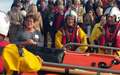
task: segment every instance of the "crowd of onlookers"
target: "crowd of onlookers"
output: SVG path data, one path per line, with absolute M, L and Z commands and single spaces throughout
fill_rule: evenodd
M 9 74 L 17 75 L 17 71 L 26 72 L 26 70 L 25 69 L 29 70 L 27 72 L 34 72 L 33 69 L 27 69 L 31 62 L 31 58 L 28 61 L 27 57 L 28 57 L 34 57 L 32 62 L 37 63 L 33 61 L 35 57 L 36 59 L 35 61 L 39 59 L 39 65 L 40 63 L 39 67 L 41 67 L 41 61 L 39 57 L 38 58 L 39 55 L 42 59 L 42 55 L 46 58 L 56 60 L 57 59 L 53 59 L 51 52 L 55 52 L 58 56 L 59 55 L 55 50 L 64 49 L 65 51 L 68 50 L 80 52 L 88 52 L 111 55 L 120 56 L 120 51 L 118 50 L 112 50 L 111 46 L 112 47 L 120 48 L 120 1 L 118 0 L 99 0 L 95 1 L 93 0 L 89 0 L 86 2 L 83 0 L 55 0 L 57 1 L 51 0 L 46 1 L 44 0 L 37 0 L 36 4 L 33 4 L 32 0 L 14 0 L 13 5 L 12 3 L 11 8 L 7 13 L 7 14 L 1 11 L 0 12 L 0 47 L 1 45 L 0 52 L 0 74 L 6 73 Z M 89 44 L 94 45 L 95 48 L 90 47 L 86 46 L 78 46 L 78 43 L 84 45 L 85 45 Z M 10 42 L 2 40 L 7 36 L 8 36 L 9 40 L 9 41 Z M 62 47 L 68 43 L 72 43 L 72 45 L 67 46 L 64 48 Z M 48 47 L 48 42 L 51 42 L 50 48 L 45 48 Z M 105 48 L 96 48 L 96 45 L 101 45 L 98 47 L 103 47 Z M 37 57 L 33 55 L 31 56 L 31 52 L 35 55 L 37 54 Z M 7 72 L 4 72 L 3 68 L 5 67 L 6 71 Z M 23 49 L 20 47 L 24 47 L 28 50 Z M 39 70 L 38 74 L 41 75 L 41 73 Z M 42 54 L 42 52 L 41 51 L 47 52 Z M 106 50 L 105 46 L 109 46 L 107 48 Z M 4 67 L 1 65 L 3 64 L 5 66 Z M 9 44 L 11 43 L 16 43 L 14 44 Z M 77 43 L 77 45 L 74 44 L 73 43 Z M 31 67 L 35 68 L 33 65 Z M 17 48 L 18 46 L 18 50 L 17 52 Z M 28 51 L 26 50 L 30 51 L 30 52 L 26 52 Z M 109 49 L 108 48 L 109 47 L 111 48 Z M 57 57 L 56 54 L 55 57 Z M 54 50 L 52 51 L 49 50 Z M 60 57 L 61 59 L 61 54 Z
M 52 43 L 51 47 L 55 47 L 55 35 L 57 31 L 61 27 L 65 24 L 65 22 L 64 15 L 67 10 L 73 10 L 76 12 L 77 16 L 77 23 L 83 30 L 86 34 L 88 39 L 88 43 L 93 44 L 92 42 L 93 36 L 94 38 L 95 32 L 93 35 L 92 31 L 94 32 L 93 28 L 99 23 L 102 25 L 106 24 L 106 18 L 107 17 L 103 16 L 105 11 L 108 7 L 115 7 L 120 8 L 120 1 L 118 0 L 99 0 L 93 1 L 95 0 L 89 0 L 86 2 L 83 0 L 55 0 L 57 1 L 51 0 L 46 1 L 44 0 L 37 0 L 36 4 L 34 4 L 33 5 L 32 0 L 14 0 L 13 5 L 12 3 L 11 9 L 8 13 L 9 17 L 10 17 L 11 25 L 9 31 L 9 35 L 8 35 L 10 43 L 16 43 L 16 42 L 20 44 L 30 44 L 33 43 L 36 44 L 32 39 L 32 42 L 30 43 L 30 41 L 24 41 L 30 39 L 32 38 L 37 41 L 40 40 L 39 45 L 42 46 L 47 47 L 48 45 L 49 40 L 47 39 L 51 38 L 52 42 Z M 30 22 L 31 24 L 33 20 L 34 25 L 33 28 L 35 28 L 37 30 L 35 33 L 34 30 L 30 29 L 29 24 Z M 35 39 L 42 35 L 42 40 L 40 39 Z M 38 34 L 38 32 L 37 31 L 40 31 L 41 33 L 42 34 Z M 26 33 L 24 32 L 31 32 L 30 34 Z M 33 36 L 34 34 L 35 38 Z M 30 20 L 29 18 L 30 16 Z M 36 35 L 37 33 L 38 35 Z M 48 35 L 49 33 L 49 37 Z M 35 16 L 32 16 L 33 15 Z

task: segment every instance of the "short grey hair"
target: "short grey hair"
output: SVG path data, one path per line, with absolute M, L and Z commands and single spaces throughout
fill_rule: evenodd
M 62 3 L 63 1 L 63 0 L 58 0 L 57 4 L 59 5 L 61 1 Z
M 58 9 L 64 10 L 64 6 L 62 5 L 58 5 Z
M 99 7 L 96 9 L 96 13 L 99 9 L 100 10 L 103 12 L 103 8 Z
M 78 2 L 80 4 L 81 3 L 80 0 L 74 0 L 74 3 Z

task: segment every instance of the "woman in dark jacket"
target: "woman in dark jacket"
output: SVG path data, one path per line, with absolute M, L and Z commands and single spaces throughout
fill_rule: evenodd
M 54 34 L 55 30 L 53 24 L 53 23 L 55 16 L 56 12 L 55 14 L 54 6 L 51 4 L 49 4 L 48 7 L 49 12 L 48 19 L 48 25 L 49 23 L 48 28 L 48 32 L 49 30 L 50 37 L 52 41 L 52 43 L 51 47 L 54 47 L 54 39 L 55 41 L 54 36 L 55 32 Z

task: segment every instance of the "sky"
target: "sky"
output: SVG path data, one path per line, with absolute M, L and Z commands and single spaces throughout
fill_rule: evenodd
M 1 10 L 7 13 L 10 9 L 11 6 L 13 2 L 13 0 L 0 0 L 0 10 Z M 32 0 L 32 2 L 36 4 L 37 0 Z
M 9 11 L 11 6 L 13 2 L 13 0 L 0 0 L 0 10 L 1 10 L 7 13 Z M 37 0 L 32 0 L 33 3 L 36 4 Z M 84 0 L 86 1 L 88 0 Z

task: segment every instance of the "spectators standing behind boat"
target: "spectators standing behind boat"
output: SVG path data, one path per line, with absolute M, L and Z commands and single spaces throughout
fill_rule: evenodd
M 97 40 L 97 39 L 102 33 L 103 29 L 103 25 L 105 25 L 107 21 L 106 20 L 106 16 L 102 16 L 101 19 L 102 20 L 98 23 L 96 23 L 93 29 L 90 37 L 89 36 L 89 40 L 90 44 L 94 45 L 98 45 Z M 97 35 L 96 33 L 97 31 Z
M 61 28 L 64 24 L 64 6 L 62 5 L 58 5 L 58 13 L 56 13 L 54 18 L 53 25 L 54 34 L 53 34 L 54 36 L 54 40 L 55 40 L 55 34 L 56 34 L 60 27 Z M 54 46 L 55 41 L 53 43 Z
M 64 13 L 68 10 L 66 8 L 63 4 L 63 0 L 58 0 L 57 5 L 56 7 L 55 5 L 55 12 L 58 13 L 59 11 L 58 12 L 58 7 L 59 5 L 63 5 L 64 7 Z
M 64 46 L 62 45 L 64 45 L 71 42 L 85 44 L 87 44 L 87 37 L 83 30 L 78 26 L 77 26 L 76 22 L 77 24 L 77 16 L 76 12 L 72 10 L 68 10 L 65 14 L 64 18 L 65 20 L 65 25 L 64 23 L 63 27 L 60 28 L 57 32 L 55 36 L 55 48 L 60 49 Z M 84 46 L 74 46 L 72 45 L 71 47 L 71 45 L 67 47 L 63 50 L 69 50 L 81 52 L 85 52 L 86 51 L 88 47 Z
M 28 9 L 27 14 L 32 14 L 36 16 L 37 21 L 36 21 L 34 26 L 35 28 L 36 29 L 40 31 L 43 31 L 43 24 L 42 20 L 41 13 L 37 11 L 37 6 L 35 4 L 31 4 Z
M 55 6 L 55 4 L 54 0 L 48 0 L 48 5 L 46 6 L 51 5 Z
M 31 0 L 25 0 L 25 4 L 24 2 L 23 7 L 27 12 L 29 7 L 29 6 L 34 3 L 32 3 L 32 0 Z
M 41 47 L 43 47 L 44 43 L 44 40 L 42 35 L 40 31 L 36 30 L 34 27 L 35 23 L 37 20 L 36 16 L 35 16 L 32 14 L 28 14 L 26 17 L 25 24 L 26 22 L 26 27 L 19 30 L 19 31 L 16 36 L 15 41 L 14 43 L 19 45 L 19 44 L 24 46 L 29 45 L 33 45 Z
M 50 38 L 48 38 L 52 40 L 48 40 L 52 42 L 51 47 L 54 48 L 55 36 L 55 29 L 53 23 L 55 19 L 55 16 L 56 12 L 55 12 L 53 4 L 49 4 L 48 7 L 49 11 L 48 20 L 49 28 L 48 26 Z
M 108 2 L 108 0 L 101 0 L 103 5 L 107 4 Z
M 103 15 L 103 9 L 100 7 L 99 6 L 96 10 L 96 12 L 95 23 L 99 23 L 101 19 L 101 18 Z
M 50 4 L 52 4 L 53 6 L 55 6 L 55 1 L 54 0 L 45 0 L 46 3 L 46 7 Z M 41 8 L 41 2 L 42 0 L 37 0 L 36 5 L 37 6 L 37 9 L 40 9 Z M 38 11 L 39 11 L 39 10 Z
M 13 10 L 13 5 L 17 3 L 20 7 L 20 11 L 23 7 L 23 3 L 21 1 L 17 0 L 16 2 L 15 0 L 11 6 L 11 10 Z
M 41 6 L 41 1 L 43 0 L 37 0 L 36 5 L 38 10 L 38 12 L 41 7 L 40 4 Z
M 106 20 L 106 16 L 102 16 L 101 19 L 102 20 L 98 23 L 96 23 L 93 29 L 90 37 L 89 36 L 89 41 L 91 45 L 98 45 L 99 42 L 97 41 L 99 37 L 100 39 L 103 29 L 103 25 L 105 25 L 107 21 Z M 90 47 L 89 52 L 98 53 L 98 50 L 101 50 L 97 48 L 91 48 Z M 96 33 L 97 31 L 97 35 Z
M 70 9 L 75 11 L 76 10 L 76 6 L 75 8 L 74 3 L 73 5 L 71 0 L 68 0 L 67 5 L 66 6 L 67 10 L 71 10 Z
M 82 5 L 84 6 L 82 7 L 85 7 L 85 3 L 86 5 L 85 0 L 80 0 Z
M 20 12 L 19 13 L 20 7 L 20 5 L 16 3 L 14 3 L 13 6 L 13 10 L 8 11 L 8 14 L 10 18 L 10 24 L 9 35 L 9 39 L 10 43 L 13 43 L 16 35 L 19 30 L 22 26 L 23 20 L 23 18 Z
M 77 21 L 78 25 L 82 28 L 83 20 L 84 10 L 83 5 L 82 5 L 80 0 L 74 0 L 75 11 L 77 14 Z
M 119 9 L 120 9 L 120 1 L 118 0 L 116 0 L 116 3 Z
M 84 31 L 86 34 L 88 39 L 90 37 L 92 30 L 94 26 L 94 19 L 91 13 L 87 13 L 85 16 L 84 21 Z
M 94 2 L 94 0 L 88 0 L 88 1 L 85 5 L 84 3 L 85 7 L 85 10 L 84 7 L 81 2 L 82 1 L 77 0 L 71 1 L 72 0 L 68 0 L 67 3 L 67 7 L 64 6 L 64 13 L 66 10 L 70 10 L 70 9 L 74 10 L 77 14 L 78 18 L 77 21 L 79 26 L 84 30 L 87 35 L 88 39 L 90 35 L 94 26 L 94 24 L 99 23 L 102 15 L 106 8 L 111 7 L 116 6 L 115 0 L 109 0 L 108 3 L 109 1 L 108 5 L 106 0 L 101 0 L 103 1 L 97 0 L 99 1 Z M 44 40 L 45 44 L 44 42 L 44 46 L 47 46 L 48 40 L 48 31 L 50 34 L 50 36 L 54 37 L 56 37 L 52 35 L 56 35 L 55 34 L 59 28 L 64 24 L 61 23 L 64 23 L 65 20 L 62 20 L 62 22 L 58 22 L 57 23 L 56 14 L 53 12 L 48 13 L 49 12 L 48 8 L 49 10 L 49 4 L 50 6 L 52 5 L 54 6 L 55 4 L 54 5 L 55 1 L 57 3 L 57 7 L 56 5 L 55 8 L 54 8 L 57 13 L 57 17 L 59 12 L 58 10 L 58 6 L 60 5 L 62 5 L 60 6 L 64 5 L 64 1 L 62 0 L 54 1 L 52 0 L 45 1 L 43 0 L 37 0 L 37 6 L 38 10 L 41 14 L 42 20 L 44 21 L 37 21 L 36 23 L 37 27 L 38 25 L 39 27 L 38 22 L 42 22 L 41 23 L 43 22 L 43 30 L 41 31 L 43 34 L 45 39 Z M 87 21 L 83 18 L 86 18 L 86 15 L 89 13 L 91 13 L 93 17 L 93 20 L 90 22 Z M 27 0 L 21 1 L 22 0 L 16 0 L 22 3 L 24 8 L 25 6 L 26 8 L 25 3 L 27 3 Z M 54 18 L 49 15 L 52 13 L 53 16 L 53 13 L 54 13 Z M 35 5 L 31 3 L 29 8 L 31 8 L 32 5 Z M 57 30 L 56 29 L 56 22 L 58 25 Z M 106 5 L 101 5 L 104 3 Z M 72 1 L 73 1 L 74 4 L 72 4 Z M 27 12 L 28 14 L 29 9 Z M 54 40 L 56 39 L 51 38 Z M 47 2 L 48 4 L 48 5 L 46 4 Z M 38 15 L 39 14 L 35 15 L 38 16 Z M 51 19 L 51 17 L 52 18 L 52 22 Z M 119 3 L 118 1 L 117 4 Z M 42 29 L 37 29 L 40 30 Z M 61 8 L 63 7 L 59 7 Z M 103 7 L 103 11 L 102 9 Z M 59 17 L 58 19 L 60 19 Z M 60 27 L 59 26 L 60 23 Z M 39 28 L 38 26 L 37 28 Z M 88 27 L 88 31 L 87 29 Z M 29 1 L 31 0 L 28 0 Z M 106 6 L 107 4 L 107 7 Z M 30 13 L 31 15 L 31 12 Z M 88 41 L 89 43 L 89 40 Z
M 11 7 L 11 10 L 13 10 L 13 4 L 18 3 L 16 4 L 20 5 L 20 9 L 19 10 L 23 17 L 23 24 L 22 24 L 24 28 L 25 26 L 25 21 L 24 23 L 25 17 L 27 13 L 24 7 L 23 6 L 26 2 L 26 0 L 14 0 L 14 1 Z
M 26 0 L 15 0 L 12 2 L 20 2 L 24 3 Z
M 108 3 L 103 6 L 104 11 L 109 7 L 115 7 L 113 6 L 118 7 L 115 0 L 108 0 Z
M 25 26 L 25 18 L 27 14 L 27 13 L 23 7 L 20 11 L 21 14 L 23 18 L 23 24 L 22 24 L 24 28 Z
M 94 8 L 94 6 L 93 8 L 94 0 L 88 0 L 85 6 L 86 13 L 90 12 L 88 11 Z
M 93 9 L 90 9 L 88 13 L 91 13 L 94 19 L 95 19 L 96 15 Z
M 116 0 L 109 0 L 109 7 L 118 7 L 116 3 Z
M 48 33 L 48 17 L 49 11 L 46 7 L 46 3 L 45 0 L 42 0 L 41 3 L 40 7 L 41 6 L 38 10 L 41 14 L 43 23 L 43 29 L 44 41 L 44 45 L 46 48 L 47 44 L 48 40 L 47 41 L 48 35 L 47 37 Z
M 58 5 L 58 13 L 55 14 L 55 16 L 53 24 L 55 29 L 55 34 L 59 28 L 62 27 L 63 23 L 64 25 L 64 6 L 62 5 Z
M 98 0 L 98 1 L 94 3 L 94 8 L 93 8 L 96 15 L 97 15 L 97 13 L 96 9 L 99 7 L 103 8 L 103 4 L 101 0 Z

